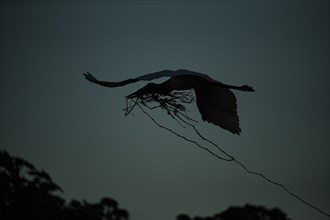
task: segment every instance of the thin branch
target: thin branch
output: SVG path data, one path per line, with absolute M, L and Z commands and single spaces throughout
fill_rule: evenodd
M 192 121 L 197 122 L 189 117 L 186 112 L 186 108 L 183 104 L 189 104 L 195 101 L 194 97 L 191 91 L 187 92 L 174 92 L 166 95 L 162 94 L 152 93 L 154 94 L 143 94 L 145 95 L 131 97 L 126 99 L 126 107 L 124 108 L 125 116 L 131 113 L 137 104 L 140 104 L 152 110 L 153 109 L 160 108 L 166 111 L 168 115 L 169 115 L 178 122 L 180 126 L 185 127 L 182 125 L 188 122 L 188 121 Z
M 223 158 L 218 155 L 207 148 L 200 145 L 197 141 L 189 139 L 182 135 L 181 135 L 174 131 L 160 124 L 149 114 L 137 103 L 136 103 L 137 105 L 142 111 L 145 114 L 157 125 L 161 128 L 165 129 L 166 130 L 183 139 L 189 142 L 193 143 L 199 147 L 200 148 L 207 151 L 208 152 L 212 155 L 221 160 L 230 161 L 233 159 L 229 159 Z

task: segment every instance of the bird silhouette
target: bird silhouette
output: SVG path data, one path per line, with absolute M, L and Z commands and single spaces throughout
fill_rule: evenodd
M 229 131 L 234 134 L 240 134 L 241 130 L 239 124 L 239 119 L 237 111 L 237 104 L 236 97 L 230 89 L 236 90 L 253 92 L 255 90 L 250 86 L 246 85 L 240 86 L 236 86 L 225 84 L 213 79 L 205 74 L 183 69 L 180 69 L 175 71 L 169 70 L 164 70 L 117 82 L 99 81 L 90 72 L 84 73 L 86 79 L 91 82 L 106 87 L 118 87 L 133 83 L 140 81 L 149 81 L 164 77 L 171 77 L 166 81 L 159 84 L 149 83 L 137 91 L 125 97 L 128 98 L 141 97 L 146 94 L 160 94 L 165 95 L 170 93 L 175 90 L 187 90 L 194 89 L 196 96 L 196 101 L 198 109 L 204 121 L 207 121 Z

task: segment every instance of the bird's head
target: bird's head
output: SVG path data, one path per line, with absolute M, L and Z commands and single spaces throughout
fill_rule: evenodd
M 240 87 L 240 90 L 245 91 L 254 92 L 255 91 L 252 87 L 247 85 L 244 85 Z

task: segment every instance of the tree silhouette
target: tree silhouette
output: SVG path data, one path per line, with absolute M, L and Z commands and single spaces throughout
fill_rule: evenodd
M 129 214 L 127 210 L 119 208 L 118 202 L 108 197 L 103 198 L 97 203 L 91 203 L 84 201 L 72 200 L 68 203 L 58 195 L 63 191 L 57 184 L 53 182 L 50 176 L 43 170 L 38 170 L 29 162 L 20 158 L 11 156 L 5 151 L 0 151 L 0 219 L 13 219 L 22 220 L 20 219 L 49 220 L 129 220 Z M 245 205 L 244 207 L 230 207 L 226 210 L 220 213 L 210 217 L 197 217 L 191 218 L 186 214 L 181 214 L 176 217 L 176 220 L 269 220 L 290 220 L 279 208 L 269 209 L 262 206 Z
M 129 218 L 129 214 L 126 210 L 118 208 L 118 204 L 115 200 L 108 198 L 104 198 L 98 203 L 94 204 L 86 202 L 87 201 L 80 202 L 77 200 L 72 200 L 65 211 L 65 215 L 67 219 L 92 220 L 96 219 L 105 220 L 103 219 L 110 220 L 126 220 Z
M 11 156 L 5 151 L 0 151 L 0 219 L 15 219 L 54 220 L 101 220 L 129 220 L 129 213 L 123 209 L 119 209 L 117 202 L 110 198 L 104 198 L 98 203 L 89 203 L 85 201 L 81 202 L 77 200 L 72 200 L 67 206 L 64 199 L 54 193 L 63 192 L 61 188 L 57 185 L 45 171 L 36 169 L 32 164 L 20 158 Z
M 192 219 L 187 215 L 185 214 L 181 214 L 177 216 L 176 220 L 290 220 L 286 215 L 287 214 L 283 213 L 279 208 L 268 209 L 262 206 L 256 206 L 247 204 L 243 207 L 230 207 L 226 210 L 218 214 L 216 214 L 212 217 L 195 217 Z
M 243 207 L 231 207 L 229 208 L 225 211 L 216 215 L 215 215 L 214 219 L 219 220 L 231 220 L 235 219 L 248 220 L 289 220 L 285 213 L 284 213 L 279 209 L 278 208 L 268 209 L 262 206 L 255 206 L 247 204 Z

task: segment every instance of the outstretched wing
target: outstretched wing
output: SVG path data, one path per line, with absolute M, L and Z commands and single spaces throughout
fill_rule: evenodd
M 184 75 L 194 75 L 201 76 L 208 80 L 212 82 L 219 82 L 209 77 L 208 75 L 183 69 L 180 69 L 175 71 L 169 70 L 164 70 L 148 74 L 134 78 L 125 80 L 119 82 L 115 82 L 101 81 L 95 78 L 90 72 L 84 73 L 86 79 L 94 83 L 107 87 L 117 87 L 124 86 L 128 84 L 137 82 L 138 81 L 149 81 L 160 78 L 165 77 L 170 77 Z
M 164 77 L 170 77 L 186 75 L 191 75 L 200 76 L 212 82 L 219 82 L 208 76 L 208 75 L 192 71 L 184 69 L 180 69 L 175 71 L 169 70 L 164 70 L 153 73 L 148 74 L 135 78 L 136 79 L 141 80 L 148 81 L 159 78 Z
M 212 123 L 221 127 L 235 134 L 240 134 L 241 130 L 239 126 L 239 118 L 237 112 L 237 107 L 236 98 L 234 94 L 227 88 L 223 88 L 214 86 L 208 86 L 206 87 L 195 88 L 197 106 L 201 115 L 203 120 Z

